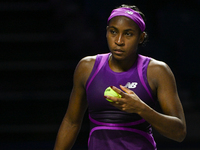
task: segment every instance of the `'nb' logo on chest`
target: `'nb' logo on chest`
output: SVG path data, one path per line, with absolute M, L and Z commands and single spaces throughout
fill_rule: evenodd
M 128 83 L 124 86 L 130 89 L 132 88 L 136 88 L 137 84 L 139 83 L 136 82 L 126 82 Z

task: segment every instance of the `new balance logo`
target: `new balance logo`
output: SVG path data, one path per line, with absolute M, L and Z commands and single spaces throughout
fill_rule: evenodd
M 138 83 L 136 82 L 131 82 L 133 83 L 129 82 L 124 86 L 130 89 L 132 88 L 136 88 L 136 87 Z
M 127 13 L 131 15 L 133 14 L 133 12 L 128 10 L 124 13 Z

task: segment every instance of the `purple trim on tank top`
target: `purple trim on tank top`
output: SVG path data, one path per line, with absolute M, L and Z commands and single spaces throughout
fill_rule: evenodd
M 142 69 L 143 63 L 143 59 L 146 58 L 140 55 L 138 55 L 138 63 L 137 67 L 140 80 L 145 89 L 149 95 L 151 99 L 155 102 L 153 97 L 146 84 L 145 83 L 143 76 Z
M 88 88 L 92 81 L 99 71 L 104 64 L 104 63 L 107 59 L 110 54 L 111 53 L 106 53 L 108 54 L 101 54 L 102 57 L 100 62 L 95 72 L 88 83 L 86 87 L 86 90 L 87 92 Z
M 146 121 L 143 119 L 133 122 L 123 123 L 108 123 L 96 121 L 95 119 L 91 118 L 90 114 L 89 117 L 90 121 L 94 123 L 95 124 L 104 126 L 117 127 L 124 126 L 128 126 L 137 125 L 142 123 Z
M 155 150 L 156 150 L 156 144 L 152 135 L 153 134 L 149 134 L 143 131 L 136 129 L 121 127 L 113 127 L 101 126 L 97 126 L 99 127 L 94 127 L 90 132 L 88 141 L 88 145 L 89 147 L 90 138 L 93 132 L 97 130 L 117 130 L 128 131 L 137 133 L 145 137 L 155 148 Z

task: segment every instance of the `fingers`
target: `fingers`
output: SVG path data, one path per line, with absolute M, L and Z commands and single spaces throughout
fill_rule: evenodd
M 112 104 L 112 105 L 121 110 L 122 110 L 122 106 L 121 102 L 116 101 L 114 101 L 110 103 Z
M 112 97 L 112 98 L 108 96 L 108 98 L 109 98 L 113 101 L 112 105 L 113 104 L 116 105 L 114 104 L 118 105 L 122 103 L 123 101 L 123 97 L 125 97 L 125 93 L 121 90 L 118 88 L 114 86 L 111 86 L 112 89 L 120 95 L 120 97 Z
M 104 98 L 109 99 L 109 102 L 113 104 L 120 104 L 121 100 L 122 102 L 121 98 L 109 96 L 104 96 Z
M 135 93 L 131 90 L 121 85 L 120 84 L 120 88 L 125 92 L 128 94 L 132 94 Z
M 112 86 L 111 87 L 112 89 L 123 97 L 124 95 L 123 96 L 124 92 L 117 88 L 118 87 Z
M 127 93 L 127 94 L 134 94 L 134 92 L 131 90 L 125 87 L 125 86 L 120 85 L 120 87 L 122 89 L 121 91 L 120 89 L 114 86 L 111 86 L 112 89 L 122 96 L 122 97 L 125 97 L 126 94 L 125 93 Z M 124 90 L 122 91 L 122 90 Z M 123 92 L 123 91 L 125 91 Z M 124 92 L 126 92 L 124 93 Z
M 134 92 L 131 90 L 121 85 L 120 85 L 120 88 L 123 90 L 123 91 L 120 90 L 121 90 L 114 86 L 111 86 L 111 88 L 122 96 L 124 95 L 124 92 L 128 94 L 133 94 Z M 125 91 L 123 92 L 123 91 Z
M 121 89 L 120 89 L 114 86 L 111 86 L 112 89 L 116 92 L 122 96 L 119 97 L 115 96 L 117 97 L 107 96 L 106 94 L 105 98 L 111 100 L 110 103 L 112 105 L 120 110 L 130 113 L 133 113 L 135 110 L 135 103 L 140 101 L 139 97 L 137 97 L 137 95 L 131 90 L 130 90 L 127 88 L 121 85 L 120 86 Z
M 115 104 L 118 105 L 119 103 L 120 102 L 116 101 Z
M 116 97 L 106 96 L 107 97 L 103 96 L 107 99 L 110 99 L 112 101 L 111 104 L 112 102 L 118 105 L 119 104 L 123 104 L 125 99 L 126 99 L 128 93 L 129 94 L 134 94 L 134 92 L 125 87 L 121 85 L 120 84 L 120 88 L 123 90 L 121 90 L 118 88 L 114 86 L 110 86 L 112 89 L 120 95 L 120 97 Z

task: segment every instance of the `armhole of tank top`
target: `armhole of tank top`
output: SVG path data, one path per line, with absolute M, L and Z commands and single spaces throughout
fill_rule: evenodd
M 106 53 L 108 54 L 98 54 L 95 62 L 96 63 L 97 59 L 102 59 L 100 60 L 99 60 L 99 64 L 97 64 L 99 66 L 97 66 L 95 71 L 93 74 L 93 70 L 89 78 L 88 79 L 88 80 L 86 84 L 86 91 L 87 91 L 92 81 L 102 67 L 110 54 L 111 53 Z M 94 67 L 93 69 L 95 69 Z
M 150 56 L 149 58 L 148 56 L 147 59 L 143 62 L 144 66 L 142 72 L 143 70 L 142 74 L 143 72 L 143 78 L 146 85 L 151 94 L 154 101 L 154 102 L 158 102 L 156 100 L 156 96 L 154 95 L 152 90 L 149 84 L 147 77 L 147 71 L 149 64 L 151 60 Z
M 148 57 L 145 58 L 144 56 L 140 55 L 138 57 L 138 66 L 137 64 L 138 73 L 140 80 L 143 86 L 149 95 L 150 97 L 153 101 L 154 103 L 155 101 L 153 97 L 152 93 L 147 86 L 148 83 L 146 83 L 143 75 L 143 65 L 145 61 L 148 61 L 149 64 L 150 58 Z

